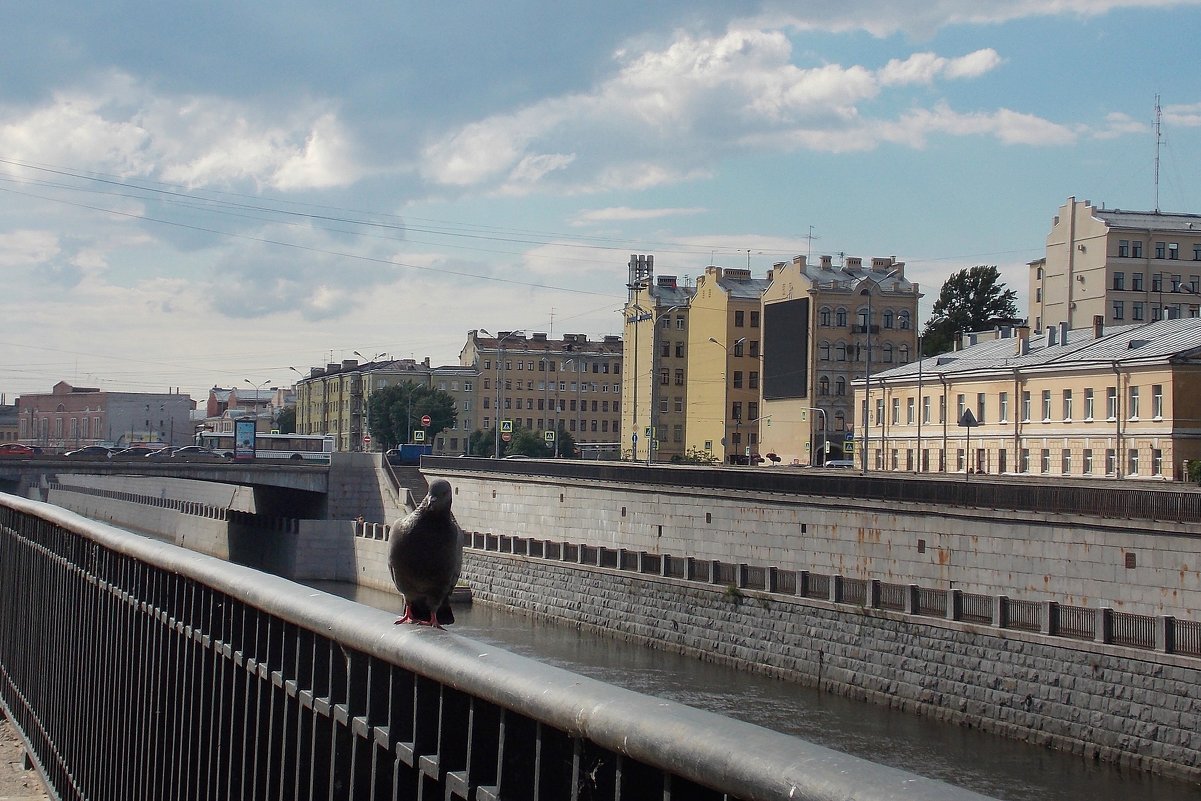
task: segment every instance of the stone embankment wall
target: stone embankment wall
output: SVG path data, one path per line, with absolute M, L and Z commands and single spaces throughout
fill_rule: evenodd
M 1062 640 L 1035 634 L 780 595 L 500 553 L 467 550 L 463 568 L 475 600 L 578 626 L 582 629 L 794 681 L 857 698 L 1143 770 L 1201 780 L 1201 660 L 1094 643 Z
M 662 488 L 598 481 L 567 482 L 536 476 L 477 473 L 442 469 L 435 477 L 446 477 L 455 488 L 454 509 L 461 526 L 469 530 L 727 562 L 759 565 L 993 595 L 1087 607 L 1107 607 L 1126 612 L 1194 619 L 1201 608 L 1201 530 L 1196 526 L 1159 526 L 1150 522 L 898 503 L 872 509 L 851 499 L 741 491 L 709 492 L 682 487 Z

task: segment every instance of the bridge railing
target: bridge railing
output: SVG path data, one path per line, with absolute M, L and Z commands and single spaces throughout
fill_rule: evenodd
M 609 686 L 440 630 L 392 625 L 393 616 L 274 577 L 98 524 L 44 504 L 0 495 L 0 702 L 19 728 L 56 799 L 371 799 L 430 797 L 464 799 L 941 799 L 967 801 L 982 796 L 726 718 Z

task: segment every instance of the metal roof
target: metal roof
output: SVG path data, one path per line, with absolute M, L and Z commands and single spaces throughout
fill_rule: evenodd
M 1193 357 L 1201 348 L 1201 318 L 1178 318 L 1150 323 L 1108 327 L 1099 338 L 1094 337 L 1092 328 L 1073 329 L 1068 332 L 1067 344 L 1049 344 L 1046 331 L 1030 335 L 1027 354 L 1017 355 L 1017 337 L 1011 336 L 987 341 L 965 348 L 874 373 L 873 379 L 882 381 L 907 379 L 918 375 L 953 374 L 1021 369 L 1079 368 L 1093 366 L 1111 366 L 1115 363 L 1158 362 Z
M 1093 215 L 1106 223 L 1112 228 L 1127 228 L 1148 229 L 1154 231 L 1178 231 L 1182 233 L 1192 233 L 1201 234 L 1201 214 L 1183 214 L 1146 211 L 1126 211 L 1118 209 L 1106 210 L 1094 209 Z

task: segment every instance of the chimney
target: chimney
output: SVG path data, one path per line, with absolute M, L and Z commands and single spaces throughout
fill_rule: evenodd
M 803 255 L 798 255 L 794 257 L 793 262 L 794 265 L 803 270 L 806 266 L 807 257 Z
M 832 270 L 832 257 L 828 255 L 824 255 L 820 257 L 821 261 L 821 269 L 826 270 Z
M 1050 323 L 1047 327 L 1044 333 L 1045 339 L 1045 346 L 1050 347 L 1056 345 L 1057 341 L 1057 335 L 1058 329 L 1056 325 Z
M 353 369 L 358 366 L 357 360 L 353 359 L 346 359 L 342 361 L 342 369 Z
M 1028 325 L 1019 325 L 1016 330 L 1015 355 L 1020 356 L 1028 355 L 1030 329 Z
M 1068 344 L 1068 337 L 1069 327 L 1068 323 L 1065 321 L 1059 323 L 1059 344 L 1062 346 Z
M 656 284 L 659 287 L 675 289 L 677 286 L 677 276 L 661 275 L 657 277 Z
M 1102 338 L 1104 331 L 1104 319 L 1103 315 L 1094 315 L 1092 321 L 1093 337 L 1096 339 Z

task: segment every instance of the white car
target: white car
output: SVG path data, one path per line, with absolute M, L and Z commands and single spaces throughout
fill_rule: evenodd
M 853 469 L 857 466 L 853 460 L 832 460 L 824 463 L 824 467 L 828 468 L 845 469 Z

